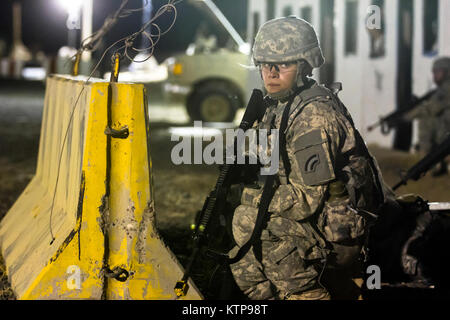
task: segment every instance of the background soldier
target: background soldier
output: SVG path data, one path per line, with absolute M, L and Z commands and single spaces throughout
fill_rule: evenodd
M 419 151 L 422 153 L 430 153 L 438 145 L 443 142 L 450 130 L 450 57 L 437 58 L 433 65 L 433 75 L 434 81 L 437 86 L 437 90 L 431 98 L 425 101 L 404 115 L 402 120 L 410 122 L 415 119 L 419 119 Z M 433 172 L 435 176 L 447 173 L 447 165 L 444 160 Z
M 280 129 L 280 149 L 281 159 L 272 197 L 260 236 L 241 260 L 230 266 L 237 284 L 250 299 L 288 299 L 301 300 L 328 299 L 339 296 L 339 288 L 333 282 L 339 277 L 348 281 L 359 276 L 358 260 L 365 242 L 370 217 L 377 212 L 385 197 L 384 185 L 377 164 L 369 153 L 346 108 L 332 91 L 309 78 L 313 68 L 318 68 L 325 62 L 314 28 L 305 21 L 292 16 L 268 21 L 260 29 L 256 37 L 253 49 L 253 60 L 260 70 L 266 95 L 265 100 L 268 107 L 262 120 L 253 127 L 257 129 L 267 129 L 269 135 L 272 129 Z M 253 185 L 244 187 L 241 203 L 235 210 L 233 220 L 233 235 L 237 244 L 230 252 L 231 257 L 246 244 L 254 228 L 259 206 L 262 201 L 262 183 L 258 181 Z

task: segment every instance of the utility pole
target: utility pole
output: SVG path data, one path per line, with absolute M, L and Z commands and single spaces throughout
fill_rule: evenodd
M 27 61 L 31 60 L 32 56 L 30 52 L 23 43 L 22 38 L 22 4 L 18 1 L 14 1 L 12 10 L 13 12 L 13 40 L 12 49 L 10 54 L 10 58 L 15 61 Z
M 13 19 L 13 37 L 12 48 L 10 52 L 8 65 L 8 69 L 7 73 L 9 77 L 16 78 L 21 78 L 22 74 L 22 70 L 24 63 L 32 59 L 32 55 L 30 51 L 24 46 L 22 39 L 22 3 L 19 1 L 14 1 L 12 9 Z
M 81 41 L 92 35 L 93 31 L 93 0 L 84 0 L 82 7 L 82 12 L 81 35 Z M 84 51 L 81 58 L 82 59 L 81 68 L 81 72 L 84 74 L 90 74 L 90 64 L 92 55 L 90 51 Z
M 68 28 L 68 46 L 72 48 L 78 48 L 80 43 L 80 39 L 81 19 L 81 10 L 82 4 L 80 0 L 78 0 L 71 3 L 66 4 L 66 8 L 68 16 L 66 23 L 66 27 Z

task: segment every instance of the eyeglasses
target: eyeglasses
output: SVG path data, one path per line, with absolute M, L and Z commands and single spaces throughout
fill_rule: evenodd
M 296 62 L 290 62 L 288 63 L 283 63 L 279 64 L 273 63 L 263 63 L 259 64 L 259 67 L 261 71 L 265 73 L 269 73 L 272 72 L 273 67 L 277 73 L 284 73 L 292 71 L 294 71 L 294 66 L 298 66 Z

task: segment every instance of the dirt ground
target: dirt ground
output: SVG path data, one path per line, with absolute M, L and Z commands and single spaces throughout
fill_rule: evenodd
M 196 212 L 200 210 L 207 195 L 214 185 L 219 172 L 218 166 L 188 165 L 174 166 L 170 160 L 170 146 L 174 143 L 166 136 L 159 134 L 167 129 L 168 125 L 163 123 L 151 124 L 150 144 L 153 166 L 153 172 L 158 229 L 165 240 L 183 265 L 190 252 L 190 235 L 189 226 L 195 216 Z M 12 124 L 0 120 L 0 218 L 4 216 L 26 186 L 33 176 L 35 170 L 39 139 L 40 125 L 20 124 Z M 419 158 L 415 155 L 389 150 L 372 145 L 370 149 L 377 159 L 382 170 L 386 182 L 391 186 L 398 181 L 399 173 L 414 164 Z M 450 201 L 450 176 L 434 178 L 429 174 L 417 182 L 411 182 L 399 190 L 397 194 L 415 193 L 430 201 Z M 9 285 L 2 260 L 0 271 L 0 299 L 16 299 Z M 205 278 L 196 284 L 201 288 L 207 287 Z

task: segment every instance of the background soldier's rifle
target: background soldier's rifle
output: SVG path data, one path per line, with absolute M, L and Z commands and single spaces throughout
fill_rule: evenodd
M 391 113 L 384 117 L 380 118 L 380 120 L 366 129 L 370 132 L 379 126 L 381 127 L 381 132 L 386 135 L 392 130 L 390 129 L 397 127 L 402 121 L 402 117 L 403 115 L 419 106 L 421 103 L 431 98 L 431 97 L 437 90 L 432 90 L 420 98 L 414 97 L 413 98 L 408 108 L 398 110 Z
M 393 190 L 397 190 L 401 185 L 406 185 L 409 180 L 413 180 L 416 181 L 422 177 L 428 170 L 437 164 L 450 154 L 450 133 L 445 140 L 440 144 L 433 149 L 435 150 L 428 154 L 421 160 L 407 171 L 407 173 L 402 177 L 401 181 L 396 184 L 393 188 Z
M 204 248 L 207 247 L 206 243 L 208 230 L 211 220 L 219 216 L 224 209 L 228 192 L 232 184 L 243 174 L 242 170 L 242 165 L 230 164 L 227 162 L 221 168 L 220 174 L 214 188 L 205 201 L 202 209 L 196 220 L 195 228 L 193 238 L 194 245 L 193 250 L 189 259 L 182 279 L 176 283 L 174 290 L 178 297 L 183 296 L 187 293 L 188 287 L 187 281 L 191 275 L 191 271 L 194 263 Z M 261 120 L 265 112 L 262 91 L 255 89 L 250 99 L 242 120 L 239 126 L 244 132 L 250 128 L 256 120 Z M 218 253 L 207 249 L 206 254 L 220 259 L 228 259 L 228 255 Z M 237 151 L 237 143 L 235 137 L 234 146 L 234 150 Z

